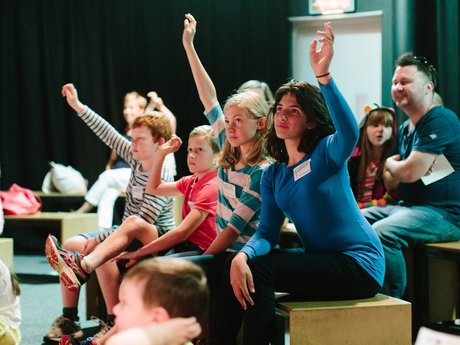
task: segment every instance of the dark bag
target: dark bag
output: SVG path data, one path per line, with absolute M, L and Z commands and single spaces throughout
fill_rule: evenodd
M 34 214 L 40 211 L 42 207 L 42 203 L 41 199 L 37 194 L 30 190 L 22 187 L 16 184 L 12 184 L 8 191 L 1 191 L 0 196 L 2 203 L 2 207 L 5 215 L 25 215 Z

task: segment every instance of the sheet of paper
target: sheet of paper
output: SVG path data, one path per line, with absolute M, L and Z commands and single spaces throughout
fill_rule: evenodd
M 416 340 L 415 345 L 455 345 L 460 343 L 460 336 L 451 334 L 444 333 L 430 329 L 425 327 L 421 327 L 417 336 Z
M 421 179 L 424 184 L 428 185 L 437 181 L 449 175 L 454 172 L 454 170 L 452 166 L 445 156 L 441 155 L 436 158 L 436 164 L 435 164 L 431 173 L 422 177 Z

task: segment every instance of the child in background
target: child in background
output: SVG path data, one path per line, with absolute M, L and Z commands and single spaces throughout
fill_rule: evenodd
M 396 137 L 396 118 L 394 109 L 385 107 L 379 107 L 372 109 L 365 107 L 366 114 L 362 121 L 360 127 L 360 135 L 358 143 L 349 160 L 348 165 L 352 190 L 360 208 L 364 208 L 372 206 L 382 206 L 393 200 L 389 192 L 395 192 L 386 190 L 383 179 L 385 159 L 392 153 Z
M 161 324 L 173 318 L 182 318 L 195 317 L 200 323 L 204 316 L 209 302 L 209 293 L 204 273 L 201 268 L 189 261 L 178 258 L 157 257 L 142 261 L 130 269 L 123 278 L 119 292 L 119 303 L 114 307 L 115 317 L 115 326 L 106 337 L 94 344 L 103 344 L 115 334 L 136 328 L 151 325 Z M 135 333 L 141 339 L 131 338 L 129 343 L 136 344 L 145 343 L 150 344 L 147 340 L 148 333 Z M 79 344 L 74 339 L 64 336 L 61 340 L 60 345 Z M 184 337 L 180 333 L 177 337 Z
M 265 100 L 269 106 L 271 106 L 274 100 L 273 94 L 268 84 L 265 82 L 257 80 L 249 80 L 240 85 L 240 86 L 237 90 L 238 93 L 248 90 L 260 93 L 260 94 Z
M 0 345 L 15 345 L 20 344 L 21 336 L 20 332 L 21 318 L 20 301 L 19 297 L 20 293 L 20 287 L 15 274 L 10 272 L 8 268 L 0 258 Z
M 192 175 L 184 177 L 176 182 L 165 182 L 161 180 L 161 170 L 166 156 L 178 150 L 182 143 L 179 137 L 174 137 L 159 147 L 155 154 L 146 190 L 147 194 L 165 196 L 184 195 L 184 201 L 182 210 L 183 220 L 179 226 L 160 237 L 157 232 L 153 231 L 150 224 L 136 216 L 129 217 L 114 233 L 87 255 L 73 253 L 62 248 L 54 236 L 50 236 L 46 242 L 52 257 L 58 256 L 62 258 L 62 268 L 65 272 L 69 272 L 68 276 L 76 276 L 66 285 L 71 286 L 85 283 L 86 279 L 77 278 L 80 267 L 84 270 L 87 275 L 106 262 L 123 252 L 132 241 L 137 240 L 141 241 L 145 246 L 134 252 L 125 253 L 117 258 L 138 259 L 143 256 L 150 254 L 157 254 L 166 250 L 179 253 L 185 252 L 198 255 L 208 248 L 216 236 L 215 224 L 216 220 L 215 216 L 217 204 L 217 172 L 215 168 L 215 160 L 218 150 L 211 126 L 201 126 L 194 129 L 190 134 L 189 139 L 187 164 Z M 75 262 L 76 266 L 71 264 Z

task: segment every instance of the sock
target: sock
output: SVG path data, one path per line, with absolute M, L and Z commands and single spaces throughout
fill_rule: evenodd
M 63 316 L 74 321 L 78 321 L 79 320 L 78 313 L 78 308 L 76 307 L 64 307 L 63 310 Z
M 91 266 L 87 261 L 84 257 L 80 263 L 81 268 L 87 273 L 89 274 L 92 273 L 93 270 Z
M 115 316 L 116 315 L 111 314 L 107 314 L 106 319 L 106 323 L 108 324 L 112 324 L 112 325 L 114 324 Z

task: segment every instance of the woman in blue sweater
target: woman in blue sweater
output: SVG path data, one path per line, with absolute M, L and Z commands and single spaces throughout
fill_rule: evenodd
M 272 335 L 275 312 L 274 291 L 288 292 L 297 298 L 320 300 L 368 298 L 375 295 L 381 287 L 385 268 L 383 252 L 379 239 L 361 214 L 350 187 L 347 160 L 355 147 L 359 134 L 357 123 L 350 109 L 330 75 L 329 68 L 333 54 L 333 31 L 330 23 L 326 23 L 323 30 L 316 33 L 322 38 L 310 44 L 310 64 L 320 85 L 320 89 L 305 82 L 291 81 L 281 86 L 276 93 L 273 111 L 274 122 L 268 137 L 268 151 L 277 162 L 266 168 L 261 180 L 262 206 L 260 224 L 252 239 L 237 253 L 227 269 L 230 279 L 224 287 L 223 297 L 218 300 L 215 324 L 211 332 L 211 344 L 235 344 L 235 338 L 244 317 L 244 344 L 268 344 Z M 301 249 L 278 251 L 271 251 L 277 243 L 285 215 L 293 222 L 303 245 Z M 318 41 L 322 46 L 317 49 Z

